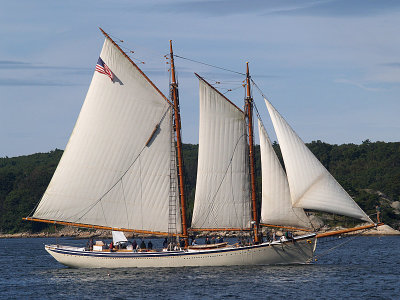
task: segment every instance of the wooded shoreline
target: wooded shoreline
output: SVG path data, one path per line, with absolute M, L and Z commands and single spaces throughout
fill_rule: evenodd
M 380 205 L 383 222 L 396 229 L 400 229 L 400 142 L 372 142 L 366 139 L 361 145 L 354 144 L 332 145 L 317 140 L 307 144 L 309 148 L 358 204 L 368 215 L 373 216 L 376 212 L 375 206 Z M 17 157 L 6 157 L 0 158 L 0 229 L 0 238 L 8 233 L 32 237 L 37 235 L 42 236 L 44 231 L 52 232 L 52 225 L 33 222 L 22 221 L 22 218 L 29 216 L 40 200 L 49 183 L 63 152 L 62 150 L 57 149 L 48 153 L 39 153 Z M 186 216 L 189 224 L 192 216 L 197 170 L 198 145 L 184 144 L 183 148 L 185 189 L 187 209 Z M 261 172 L 259 146 L 255 146 L 256 195 L 261 195 Z M 331 227 L 340 226 L 351 227 L 353 221 L 341 218 L 337 216 L 323 219 L 325 225 Z M 279 145 L 275 142 L 273 147 L 283 165 Z M 260 207 L 260 199 L 257 200 Z
M 56 232 L 50 232 L 30 233 L 26 232 L 10 234 L 0 234 L 0 239 L 15 238 L 54 238 L 67 237 L 79 239 L 99 238 L 108 239 L 112 238 L 111 232 L 103 230 L 87 231 L 88 230 L 83 231 L 75 228 L 73 229 L 62 229 Z M 400 231 L 394 229 L 387 225 L 385 225 L 375 228 L 359 233 L 350 233 L 350 235 L 354 234 L 358 234 L 364 236 L 400 236 Z M 239 236 L 239 233 L 231 232 L 217 232 L 212 235 L 227 237 L 235 237 Z M 329 228 L 325 230 L 319 232 L 319 233 L 326 232 L 343 229 L 342 227 L 338 227 L 334 228 Z M 135 234 L 135 237 L 140 238 L 154 238 L 154 236 L 146 235 L 141 235 Z M 208 235 L 211 236 L 211 234 L 207 233 L 197 235 L 197 237 L 204 237 Z M 126 233 L 127 238 L 133 238 L 132 233 Z

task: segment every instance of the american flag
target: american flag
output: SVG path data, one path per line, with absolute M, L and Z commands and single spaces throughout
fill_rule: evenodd
M 111 80 L 112 82 L 114 76 L 112 72 L 109 68 L 100 57 L 99 57 L 98 61 L 96 65 L 95 71 L 99 72 L 99 73 L 107 75 Z

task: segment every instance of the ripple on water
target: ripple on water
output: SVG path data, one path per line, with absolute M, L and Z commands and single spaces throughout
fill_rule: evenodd
M 44 249 L 44 243 L 54 243 L 54 239 L 12 239 L 0 240 L 0 265 L 4 267 L 0 268 L 0 295 L 2 299 L 8 298 L 75 299 L 89 299 L 104 298 L 109 299 L 126 298 L 201 299 L 225 298 L 232 299 L 269 299 L 340 299 L 344 298 L 365 299 L 369 298 L 380 299 L 398 299 L 400 292 L 400 237 L 358 237 L 353 241 L 321 257 L 314 265 L 211 267 L 143 269 L 73 269 L 64 267 L 53 260 Z M 317 254 L 322 253 L 337 244 L 333 243 L 321 243 L 318 247 Z M 87 241 L 61 239 L 60 243 L 83 244 Z M 156 244 L 163 240 L 152 241 Z

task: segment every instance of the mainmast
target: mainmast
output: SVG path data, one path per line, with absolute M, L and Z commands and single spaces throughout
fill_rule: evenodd
M 172 40 L 170 40 L 170 53 L 171 75 L 171 84 L 170 84 L 172 100 L 174 108 L 175 127 L 176 136 L 178 167 L 179 186 L 180 192 L 181 214 L 182 227 L 182 231 L 184 238 L 186 248 L 188 245 L 188 239 L 186 217 L 186 209 L 184 189 L 183 170 L 182 146 L 181 135 L 181 126 L 180 113 L 179 102 L 178 85 L 176 81 L 175 71 L 174 64 L 174 59 L 172 45 Z
M 249 69 L 248 62 L 246 62 L 246 90 L 245 107 L 245 111 L 248 123 L 249 152 L 250 170 L 251 194 L 252 211 L 252 215 L 254 234 L 254 240 L 257 244 L 259 241 L 259 224 L 257 212 L 256 196 L 255 185 L 255 171 L 254 148 L 253 123 L 253 100 L 251 94 Z

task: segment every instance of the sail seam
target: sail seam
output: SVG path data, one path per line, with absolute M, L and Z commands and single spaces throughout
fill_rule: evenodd
M 126 170 L 112 186 L 98 199 L 92 204 L 88 206 L 86 210 L 87 211 L 83 210 L 81 212 L 85 211 L 75 222 L 77 222 L 80 220 L 95 207 L 98 203 L 102 201 L 105 196 L 112 190 L 113 190 L 116 185 L 121 181 L 131 168 L 136 162 L 140 157 L 142 153 L 146 148 L 148 146 L 144 145 L 142 149 L 141 149 L 136 157 Z M 163 114 L 158 124 L 159 125 L 161 124 L 170 108 L 170 105 Z
M 316 177 L 315 180 L 309 186 L 301 195 L 297 197 L 298 198 L 294 201 L 293 206 L 296 207 L 296 205 L 300 202 L 301 198 L 303 198 L 308 192 L 312 190 L 315 185 L 324 178 L 324 174 L 323 173 Z
M 122 193 L 124 201 L 125 207 L 126 212 L 127 222 L 128 227 L 130 227 L 129 222 L 128 210 L 126 200 L 124 188 L 123 181 L 121 178 L 121 185 Z
M 277 170 L 282 177 L 281 178 L 282 182 L 278 185 L 284 185 L 284 191 L 283 193 L 287 192 L 288 197 L 287 199 L 290 205 L 280 206 L 283 207 L 287 207 L 288 210 L 285 218 L 290 218 L 290 211 L 293 217 L 297 220 L 299 225 L 304 226 L 310 228 L 314 228 L 309 218 L 302 208 L 294 208 L 291 202 L 291 197 L 290 190 L 286 174 L 281 163 L 278 158 L 276 152 L 273 148 L 272 144 L 266 129 L 261 119 L 261 117 L 256 107 L 260 136 L 260 148 L 262 169 L 263 171 L 263 145 L 265 144 L 266 148 L 270 150 L 270 155 L 269 159 L 270 163 L 276 164 Z M 269 223 L 277 222 L 277 218 L 271 216 L 271 213 L 267 213 L 262 211 L 261 221 Z M 267 202 L 268 203 L 276 203 L 272 200 L 266 200 L 271 197 L 264 196 L 265 190 L 262 193 L 263 204 L 268 206 Z M 262 174 L 262 178 L 267 175 Z M 279 221 L 278 223 L 283 224 Z M 287 219 L 285 220 L 287 223 Z M 263 215 L 265 218 L 264 220 Z M 306 219 L 305 221 L 304 216 Z
M 242 134 L 244 135 L 240 136 L 235 145 L 235 147 L 230 159 L 230 160 L 223 177 L 213 197 L 211 197 L 211 202 L 210 200 L 209 208 L 206 215 L 203 219 L 203 222 L 200 227 L 202 227 L 206 222 L 206 220 L 208 220 L 211 213 L 215 213 L 214 210 L 216 204 L 215 203 L 215 198 L 216 198 L 219 191 L 222 186 L 222 185 L 225 180 L 225 179 L 230 167 L 231 167 L 235 153 L 240 141 L 242 138 L 247 136 L 246 134 Z M 206 212 L 205 210 L 204 212 L 201 216 L 203 217 Z M 216 224 L 216 220 L 212 221 Z
M 111 42 L 126 58 L 141 74 L 154 89 L 158 92 L 171 107 L 173 107 L 172 103 L 168 100 L 168 99 L 155 85 L 145 74 L 137 65 L 137 64 L 132 61 L 132 60 L 121 48 L 103 29 L 99 28 L 105 37 L 111 41 Z
M 196 73 L 194 73 L 198 78 L 200 80 L 204 82 L 205 83 L 219 94 L 225 100 L 238 110 L 242 113 L 244 114 L 243 110 L 241 109 L 232 102 L 224 95 L 218 90 L 206 81 L 206 80 Z

